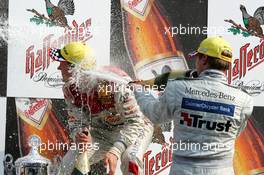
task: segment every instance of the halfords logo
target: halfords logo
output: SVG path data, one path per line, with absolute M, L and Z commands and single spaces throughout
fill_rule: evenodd
M 183 112 L 181 114 L 182 120 L 180 120 L 180 124 L 182 125 L 186 125 L 190 127 L 199 128 L 205 128 L 209 130 L 215 130 L 221 132 L 228 132 L 230 127 L 232 126 L 231 122 L 230 121 L 226 121 L 225 123 L 218 122 L 214 122 L 205 120 L 201 120 L 203 119 L 203 116 L 198 115 L 190 114 Z
M 250 43 L 248 43 L 244 45 L 240 48 L 239 57 L 239 58 L 234 59 L 232 67 L 230 67 L 230 69 L 228 72 L 228 82 L 230 83 L 234 80 L 243 78 L 246 74 L 246 73 L 262 63 L 264 60 L 264 40 L 261 40 L 261 43 L 257 45 L 250 48 Z
M 169 145 L 168 143 L 167 143 L 162 146 L 160 152 L 159 151 L 156 155 L 150 156 L 152 152 L 151 150 L 146 152 L 144 155 L 144 169 L 145 175 L 151 175 L 155 174 L 156 175 L 160 173 L 171 166 L 172 162 L 172 149 L 173 139 L 171 136 L 170 141 Z

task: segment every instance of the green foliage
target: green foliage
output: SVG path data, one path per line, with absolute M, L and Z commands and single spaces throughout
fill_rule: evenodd
M 35 24 L 39 25 L 44 23 L 44 20 L 42 18 L 35 16 L 31 18 L 30 17 L 30 22 L 37 23 Z
M 228 30 L 228 32 L 230 32 L 234 34 L 234 35 L 241 34 L 244 36 L 242 37 L 247 37 L 251 36 L 251 34 L 245 31 L 242 31 L 241 29 L 234 27 L 230 27 Z
M 35 17 L 30 18 L 30 22 L 36 23 L 37 25 L 44 24 L 48 27 L 51 27 L 56 26 L 56 23 L 52 22 L 48 20 L 44 20 L 44 19 L 37 16 L 33 16 Z
M 242 33 L 240 32 L 242 31 L 238 28 L 233 27 L 229 28 L 228 27 L 228 32 L 230 32 L 234 34 L 235 35 Z
M 244 37 L 248 37 L 252 35 L 251 34 L 247 32 L 243 31 L 242 34 Z

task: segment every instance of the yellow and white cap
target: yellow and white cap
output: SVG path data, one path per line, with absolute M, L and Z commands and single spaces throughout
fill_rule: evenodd
M 80 42 L 71 42 L 63 47 L 62 49 L 51 48 L 50 53 L 51 58 L 56 61 L 66 61 L 72 64 L 79 64 L 81 68 L 86 69 L 91 69 L 95 67 L 96 61 L 94 53 L 91 47 L 87 46 Z
M 189 56 L 192 57 L 199 53 L 220 59 L 228 62 L 232 62 L 232 48 L 230 44 L 225 40 L 221 37 L 217 36 L 218 37 L 209 37 L 203 40 L 200 44 L 197 50 L 197 51 L 190 53 Z

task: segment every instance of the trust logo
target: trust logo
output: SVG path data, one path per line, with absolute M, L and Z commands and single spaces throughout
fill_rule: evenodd
M 183 125 L 187 125 L 188 127 L 201 128 L 206 128 L 208 130 L 214 130 L 220 132 L 228 132 L 230 127 L 232 126 L 231 121 L 229 121 L 229 120 L 224 123 L 220 122 L 209 121 L 207 120 L 203 120 L 203 116 L 192 114 L 190 114 L 183 112 L 181 114 L 182 119 L 180 120 L 180 124 Z

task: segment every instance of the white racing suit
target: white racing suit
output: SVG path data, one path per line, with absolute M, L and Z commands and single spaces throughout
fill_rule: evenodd
M 98 77 L 92 80 L 92 86 L 83 90 L 76 88 L 76 85 L 69 82 L 65 84 L 63 89 L 66 103 L 69 111 L 69 115 L 77 117 L 79 119 L 68 124 L 70 124 L 71 131 L 73 139 L 77 131 L 74 125 L 80 125 L 80 117 L 83 121 L 82 125 L 88 122 L 93 144 L 98 143 L 99 150 L 92 149 L 88 151 L 87 159 L 89 159 L 89 164 L 91 165 L 99 161 L 104 159 L 105 154 L 109 151 L 118 156 L 121 160 L 121 170 L 124 175 L 132 174 L 135 175 L 143 175 L 143 156 L 150 143 L 151 143 L 153 131 L 153 125 L 138 109 L 136 113 L 127 115 L 123 113 L 123 98 L 129 98 L 135 95 L 127 88 L 121 91 L 113 92 L 107 94 L 99 87 L 103 84 L 112 86 L 117 84 L 112 82 L 108 82 L 108 80 L 102 80 Z M 79 151 L 69 150 L 63 159 L 60 173 L 64 175 L 72 174 L 77 158 L 81 154 L 77 152 Z M 137 105 L 136 103 L 132 105 Z
M 170 174 L 175 175 L 233 175 L 234 173 L 232 164 L 233 160 L 235 139 L 242 131 L 246 126 L 247 120 L 251 115 L 253 108 L 253 102 L 252 97 L 238 87 L 235 87 L 227 84 L 225 74 L 216 70 L 209 69 L 202 72 L 198 78 L 186 78 L 169 80 L 163 93 L 158 100 L 146 92 L 135 91 L 137 101 L 143 113 L 154 123 L 161 123 L 173 120 L 174 124 L 173 162 Z

